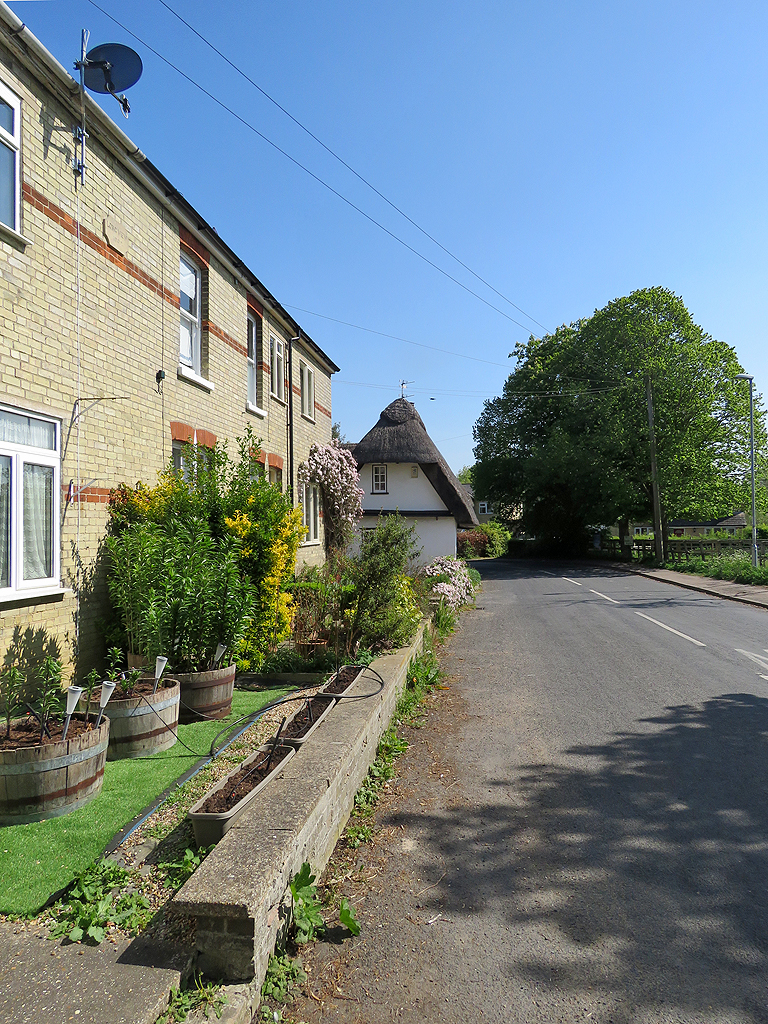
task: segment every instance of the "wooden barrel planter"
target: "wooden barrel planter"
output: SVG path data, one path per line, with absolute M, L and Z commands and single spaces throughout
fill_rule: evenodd
M 180 683 L 174 680 L 172 685 L 140 697 L 118 698 L 112 697 L 104 711 L 111 723 L 107 759 L 111 761 L 119 759 L 145 757 L 165 750 L 175 745 L 179 717 L 180 697 Z
M 224 719 L 231 713 L 236 668 L 234 664 L 226 667 L 203 672 L 184 674 L 174 673 L 174 678 L 180 682 L 181 688 L 179 722 L 189 723 L 207 719 Z
M 12 825 L 38 821 L 67 814 L 90 801 L 101 791 L 109 736 L 110 724 L 108 719 L 104 719 L 99 728 L 81 734 L 71 739 L 0 752 L 0 825 Z

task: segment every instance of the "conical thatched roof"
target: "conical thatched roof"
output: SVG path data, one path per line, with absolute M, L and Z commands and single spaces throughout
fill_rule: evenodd
M 352 450 L 359 469 L 365 464 L 378 463 L 411 463 L 420 465 L 424 473 L 459 525 L 477 525 L 477 520 L 471 500 L 429 436 L 422 420 L 413 404 L 403 397 L 394 401 L 381 412 L 378 422 Z

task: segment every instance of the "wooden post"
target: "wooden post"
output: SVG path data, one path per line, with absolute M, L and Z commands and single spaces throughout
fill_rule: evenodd
M 663 545 L 663 532 L 657 469 L 652 388 L 650 375 L 646 373 L 646 386 L 650 447 L 653 503 L 655 550 L 657 560 L 662 563 L 664 556 Z

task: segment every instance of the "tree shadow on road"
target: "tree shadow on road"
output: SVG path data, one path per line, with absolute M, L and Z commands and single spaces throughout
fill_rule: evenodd
M 601 746 L 576 747 L 565 752 L 573 764 L 540 764 L 510 769 L 510 778 L 491 780 L 487 786 L 507 789 L 506 798 L 469 806 L 460 802 L 443 814 L 400 814 L 396 820 L 413 828 L 430 851 L 430 864 L 439 855 L 449 867 L 445 881 L 431 892 L 429 905 L 456 916 L 494 909 L 504 914 L 512 938 L 505 958 L 509 975 L 554 988 L 578 1005 L 581 997 L 604 995 L 612 1022 L 675 1020 L 739 1023 L 768 1020 L 766 992 L 768 936 L 768 700 L 748 694 L 726 694 L 696 706 L 676 706 L 640 723 L 641 731 L 619 735 Z

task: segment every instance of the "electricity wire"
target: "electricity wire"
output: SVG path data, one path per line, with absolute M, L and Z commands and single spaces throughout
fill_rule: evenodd
M 99 11 L 178 74 L 296 166 L 379 229 L 449 280 L 515 325 L 530 333 L 530 328 L 511 316 L 435 263 L 358 206 L 260 131 L 252 124 L 131 30 L 93 0 L 88 0 L 89 4 Z
M 393 202 L 289 111 L 231 60 L 192 25 L 187 21 L 164 0 L 157 1 L 184 25 L 199 39 L 223 60 L 228 65 L 336 160 L 416 229 L 480 282 L 546 332 L 548 328 L 515 303 L 476 272 Z

